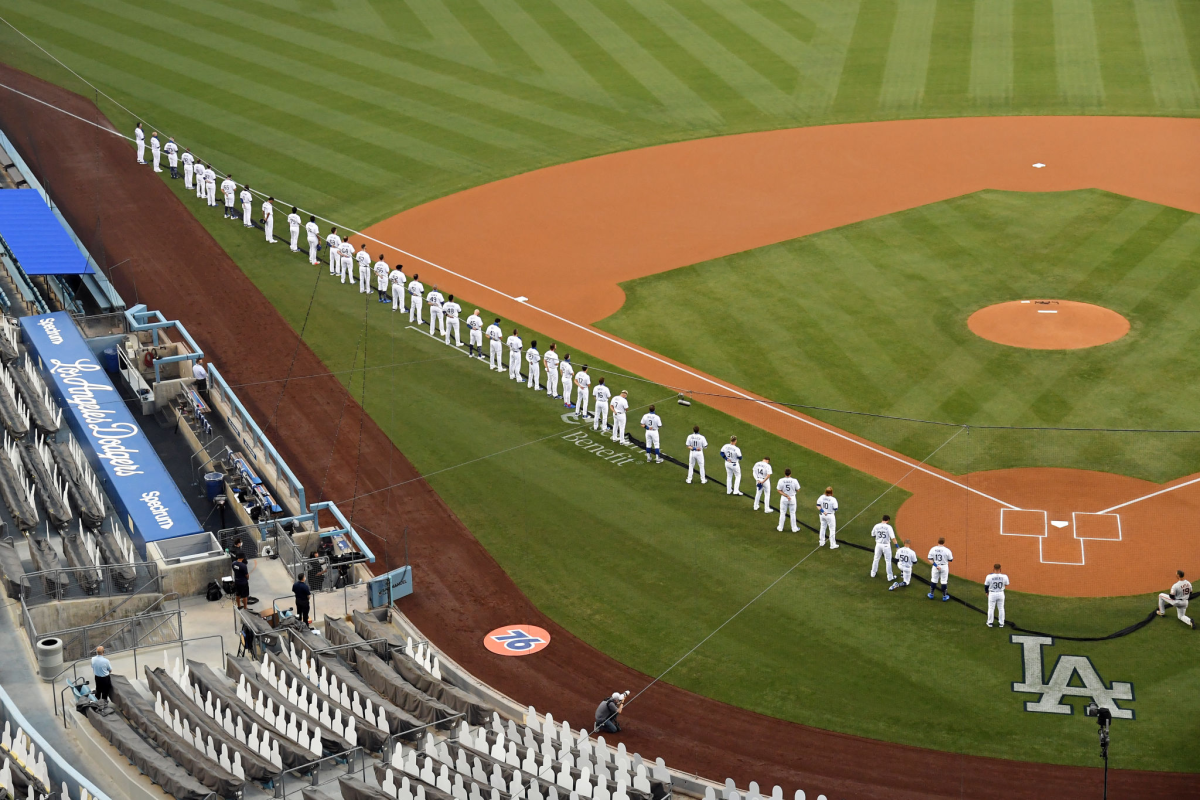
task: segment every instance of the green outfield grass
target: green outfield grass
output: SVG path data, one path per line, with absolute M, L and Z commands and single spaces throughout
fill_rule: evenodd
M 367 318 L 366 366 L 399 365 L 367 370 L 366 408 L 537 606 L 592 645 L 651 675 L 657 675 L 813 549 L 815 534 L 776 533 L 777 516 L 751 512 L 749 498 L 728 498 L 718 486 L 685 485 L 681 466 L 647 465 L 636 451 L 632 462 L 618 467 L 563 438 L 579 428 L 561 418 L 562 404 L 525 388 L 406 326 L 408 318 L 329 279 L 324 264 L 305 338 L 332 371 L 362 369 L 363 353 L 354 354 Z M 1088 719 L 1027 713 L 1011 684 L 1022 679 L 1020 650 L 1002 631 L 986 629 L 980 616 L 954 603 L 929 602 L 921 589 L 889 594 L 882 576 L 869 579 L 869 553 L 847 547 L 818 551 L 666 678 L 676 685 L 762 713 L 842 732 L 958 752 L 1075 764 L 1094 764 L 1094 732 Z M 1200 688 L 1191 632 L 1171 618 L 1121 640 L 1088 644 L 1060 642 L 1046 653 L 1047 672 L 1058 654 L 1089 655 L 1105 680 L 1133 681 L 1137 720 L 1118 727 L 1121 750 L 1113 766 L 1192 771 L 1199 753 L 1200 723 L 1180 719 L 1174 710 Z M 815 492 L 832 482 L 842 503 L 843 540 L 864 543 L 876 516 L 896 509 L 908 494 L 697 403 L 686 409 L 674 403 L 675 393 L 658 385 L 613 376 L 610 366 L 576 351 L 571 358 L 619 389 L 631 389 L 634 423 L 653 401 L 664 419 L 663 450 L 679 458 L 689 426 L 699 423 L 710 442 L 708 474 L 724 478 L 715 448 L 736 432 L 745 455 L 743 490 L 752 488 L 748 464 L 769 453 L 778 475 L 790 465 L 804 484 L 800 518 L 815 526 Z M 315 275 L 304 257 L 262 245 L 261 237 L 179 193 L 297 329 L 305 318 Z M 1084 600 L 1013 594 L 1008 604 L 1010 618 L 1027 627 L 1067 635 L 1103 635 L 1143 617 L 1152 605 L 1149 597 Z M 978 604 L 983 598 L 980 585 L 956 580 L 953 587 Z M 362 371 L 342 379 L 356 398 L 363 392 Z M 526 340 L 549 341 L 538 333 L 521 329 Z
M 1200 370 L 1191 356 L 1200 344 L 1200 316 L 1192 311 L 1200 286 L 1200 216 L 1104 192 L 1090 190 L 1060 193 L 1019 193 L 986 191 L 629 282 L 623 308 L 597 326 L 762 395 L 782 402 L 960 424 L 1037 427 L 1195 429 L 1200 418 Z M 1200 471 L 1200 433 L 1148 434 L 973 430 L 933 456 L 932 462 L 958 473 L 1015 466 L 1057 466 L 1104 470 L 1159 481 Z M 1114 343 L 1082 350 L 1038 351 L 1003 346 L 978 337 L 966 327 L 969 314 L 993 303 L 1030 298 L 1071 299 L 1099 304 L 1123 314 L 1133 324 L 1130 333 Z M 923 460 L 947 439 L 954 428 L 812 409 L 812 415 Z M 728 314 L 730 307 L 749 309 L 745 314 Z
M 641 146 L 739 132 L 861 120 L 992 114 L 1200 114 L 1200 5 L 1170 0 L 825 1 L 821 0 L 260 0 L 0 0 L 0 13 L 125 105 L 240 181 L 358 229 L 432 198 L 532 169 Z M 777 534 L 771 521 L 712 487 L 685 486 L 679 467 L 615 466 L 561 438 L 573 430 L 558 406 L 514 385 L 412 330 L 370 302 L 366 365 L 404 364 L 363 373 L 369 412 L 540 608 L 588 642 L 636 668 L 657 675 L 811 549 L 812 534 Z M 965 608 L 884 592 L 882 580 L 868 582 L 866 554 L 845 548 L 815 554 L 666 678 L 676 684 L 743 707 L 838 731 L 947 750 L 1022 759 L 1096 765 L 1094 727 L 1085 719 L 1025 713 L 1010 684 L 1021 679 L 1020 649 Z M 1094 209 L 1054 221 L 993 211 L 980 232 L 961 227 L 980 197 L 940 205 L 948 220 L 921 221 L 901 238 L 910 245 L 938 224 L 948 227 L 943 249 L 1017 248 L 1022 240 L 1077 241 L 1079 224 L 1115 247 L 1094 269 L 1092 292 L 1147 258 L 1174 259 L 1173 292 L 1130 272 L 1126 307 L 1145 297 L 1145 318 L 1167 317 L 1194 286 L 1182 251 L 1193 229 L 1171 211 L 1093 195 Z M 1113 767 L 1196 770 L 1200 723 L 1179 711 L 1200 689 L 1190 631 L 1169 620 L 1116 642 L 1059 645 L 1046 655 L 1087 654 L 1106 679 L 1135 683 L 1137 721 L 1117 724 Z M 920 351 L 900 355 L 921 365 L 888 382 L 885 365 L 849 361 L 832 332 L 795 316 L 794 304 L 780 317 L 746 316 L 788 334 L 787 353 L 801 353 L 800 337 L 821 343 L 848 367 L 829 390 L 849 407 L 877 411 L 928 404 L 917 416 L 982 419 L 1035 386 L 1015 356 L 996 356 L 976 369 L 1018 373 L 997 399 L 944 390 L 964 367 Z M 666 402 L 665 444 L 678 455 L 686 426 L 700 422 L 714 445 L 736 431 L 750 461 L 769 451 L 777 467 L 792 465 L 802 478 L 806 519 L 815 486 L 837 485 L 846 521 L 887 486 L 696 404 L 687 410 Z M 295 327 L 306 313 L 314 275 L 306 262 L 187 200 L 218 240 Z M 1009 616 L 1030 627 L 1077 634 L 1106 633 L 1143 616 L 1149 599 L 1068 600 L 1013 594 Z M 322 282 L 304 338 L 333 371 L 352 368 L 365 307 L 357 293 Z M 923 335 L 895 331 L 932 350 L 949 340 L 947 309 L 929 316 L 904 307 L 922 298 L 886 293 L 884 309 L 845 303 L 835 325 L 857 318 L 882 329 L 891 310 L 915 318 Z M 0 59 L 91 97 L 88 87 L 0 24 Z M 1045 422 L 1069 419 L 1081 392 L 1046 387 L 1013 414 Z M 1156 374 L 1122 420 L 1186 415 L 1191 406 L 1161 409 L 1158 390 L 1187 391 Z M 746 363 L 762 366 L 746 385 L 792 381 L 793 366 L 741 343 Z M 953 274 L 941 283 L 913 278 L 902 288 L 954 301 L 969 279 Z M 1179 471 L 1191 456 L 1171 451 L 1159 466 L 1138 457 L 1126 467 L 1133 474 Z M 870 259 L 846 245 L 822 257 L 871 278 Z M 896 508 L 904 496 L 893 490 L 844 534 L 861 542 L 871 515 Z M 985 284 L 994 292 L 1033 278 L 1007 262 Z M 777 302 L 775 283 L 745 281 L 756 307 Z M 118 127 L 131 132 L 134 119 L 102 96 L 99 105 Z M 695 343 L 720 375 L 726 355 L 708 339 Z M 673 394 L 637 383 L 635 407 Z M 923 433 L 896 446 L 917 452 L 943 439 Z M 1175 232 L 1151 248 L 1135 231 Z M 1185 355 L 1189 341 L 1177 326 L 1171 352 Z M 929 255 L 917 247 L 906 270 L 918 272 Z M 1183 370 L 1179 357 L 1151 362 L 1164 370 Z M 1089 413 L 1101 413 L 1106 401 L 1087 392 Z M 862 245 L 876 255 L 887 246 L 874 234 Z M 805 392 L 824 379 L 813 369 Z M 1068 376 L 1078 390 L 1088 375 Z
M 350 226 L 364 226 L 431 198 L 534 168 L 657 143 L 748 131 L 860 120 L 992 114 L 1087 114 L 1194 115 L 1200 113 L 1200 5 L 1180 0 L 940 0 L 360 0 L 336 3 L 325 0 L 0 0 L 0 13 L 115 98 L 226 171 Z M 90 89 L 0 24 L 0 59 L 92 96 Z M 133 119 L 102 97 L 101 108 L 123 129 L 132 130 Z

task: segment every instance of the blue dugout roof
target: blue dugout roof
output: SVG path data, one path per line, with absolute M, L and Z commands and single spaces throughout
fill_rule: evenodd
M 31 189 L 0 190 L 0 237 L 25 273 L 29 275 L 51 275 L 84 274 L 93 272 L 86 255 L 81 252 L 39 192 Z
M 199 533 L 204 530 L 130 411 L 66 311 L 20 318 L 23 337 L 53 396 L 63 410 L 63 415 L 134 539 L 147 542 Z

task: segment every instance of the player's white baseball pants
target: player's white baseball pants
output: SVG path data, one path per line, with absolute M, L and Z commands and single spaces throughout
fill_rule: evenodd
M 1178 618 L 1185 624 L 1191 625 L 1193 623 L 1186 613 L 1189 603 L 1189 599 L 1178 600 L 1165 593 L 1160 593 L 1158 600 L 1158 608 L 1160 614 L 1165 613 L 1165 606 L 1170 606 L 1175 608 Z
M 388 279 L 386 275 L 376 277 L 376 290 L 381 297 L 385 297 L 388 289 Z
M 354 278 L 353 267 L 353 260 L 349 257 L 343 257 L 340 261 L 339 277 L 344 285 L 347 281 L 353 283 Z
M 359 289 L 360 293 L 370 293 L 371 289 L 370 284 L 370 277 L 371 271 L 369 266 L 359 264 Z
M 393 283 L 392 288 L 392 310 L 402 312 L 406 312 L 404 300 L 405 292 L 403 284 L 399 283 Z
M 301 227 L 289 225 L 289 247 L 292 252 L 299 252 L 298 241 Z M 312 260 L 313 246 L 316 242 L 310 238 L 309 242 L 310 254 L 310 263 Z
M 555 367 L 547 367 L 546 374 L 547 374 L 546 391 L 548 397 L 555 397 L 557 392 L 559 378 L 558 369 L 555 365 Z
M 771 489 L 769 480 L 761 484 L 756 483 L 756 490 L 754 500 L 753 510 L 758 510 L 760 498 L 761 497 L 765 507 L 765 513 L 771 513 L 772 509 L 770 505 L 771 493 Z
M 659 442 L 660 438 L 660 433 L 656 430 L 646 430 L 646 440 L 647 460 L 649 460 L 651 452 L 659 450 L 660 446 Z
M 576 401 L 576 410 L 577 414 L 581 419 L 587 417 L 587 413 L 589 393 L 589 389 L 578 385 Z
M 613 412 L 613 431 L 612 440 L 615 442 L 624 442 L 625 440 L 627 415 L 624 413 Z
M 144 140 L 137 140 L 137 162 L 140 164 L 144 164 L 144 158 L 145 144 Z
M 423 306 L 423 298 L 414 294 L 410 295 L 409 316 L 409 322 L 415 321 L 419 325 L 423 325 L 423 316 L 422 312 Z
M 501 372 L 504 371 L 502 360 L 502 351 L 501 342 L 497 340 L 490 340 L 489 367 Z
M 540 390 L 540 363 L 536 360 L 528 362 L 528 372 L 526 384 L 528 388 Z
M 593 414 L 594 421 L 593 430 L 607 430 L 609 410 L 608 401 L 596 396 L 595 400 Z
M 330 274 L 333 275 L 337 274 L 340 262 L 340 255 L 335 247 L 327 244 L 329 247 L 329 264 Z
M 453 333 L 456 348 L 462 346 L 460 335 L 460 319 L 457 317 L 445 320 L 444 343 L 448 345 L 450 344 L 451 333 Z
M 430 336 L 437 335 L 437 328 L 440 324 L 440 331 L 444 336 L 445 330 L 444 317 L 442 307 L 430 305 Z
M 156 148 L 152 148 L 153 170 L 155 172 L 162 172 L 160 165 L 161 151 Z
M 912 565 L 899 564 L 901 580 L 905 586 L 911 585 L 912 576 Z
M 935 565 L 931 566 L 931 591 L 934 584 L 939 584 L 944 585 L 948 583 L 948 576 L 949 574 L 948 565 Z
M 275 240 L 273 234 L 273 214 L 264 218 L 264 225 L 265 239 L 267 243 L 274 243 Z
M 826 542 L 826 532 L 828 532 L 831 549 L 838 547 L 836 540 L 836 515 L 833 513 L 820 513 L 819 545 L 823 546 Z
M 1000 627 L 1004 627 L 1005 619 L 1005 594 L 1002 592 L 998 593 L 988 593 L 988 603 L 987 624 L 990 625 L 993 623 L 994 612 L 998 612 L 998 620 Z
M 703 450 L 693 450 L 689 452 L 689 459 L 688 472 L 686 482 L 691 484 L 693 477 L 693 470 L 699 470 L 700 480 L 702 484 L 707 482 Z
M 508 375 L 510 379 L 519 381 L 521 377 L 520 372 L 520 368 L 521 354 L 519 350 L 510 350 Z
M 194 190 L 193 181 L 194 167 L 190 164 L 184 164 L 184 171 L 185 189 L 190 190 Z
M 741 494 L 740 489 L 741 474 L 740 463 L 727 461 L 725 465 L 727 476 L 726 486 L 727 490 L 727 494 Z
M 482 331 L 474 328 L 469 328 L 468 333 L 470 346 L 478 349 L 481 357 L 482 354 Z
M 216 186 L 215 181 L 211 182 L 206 182 L 206 191 L 208 199 L 208 205 L 211 207 L 215 207 L 218 205 L 215 194 L 216 192 Z
M 243 223 L 245 227 L 254 227 L 251 219 L 252 211 L 251 213 L 252 206 L 249 204 L 243 203 Z
M 177 171 L 178 163 L 178 156 L 174 153 L 170 153 L 168 156 L 168 164 L 169 168 L 173 171 Z
M 892 568 L 892 552 L 890 543 L 886 542 L 877 542 L 875 548 L 871 571 L 871 578 L 876 576 L 880 559 L 882 558 L 886 567 L 886 572 L 888 580 L 894 580 L 894 574 Z
M 781 495 L 779 522 L 777 528 L 781 533 L 784 529 L 785 520 L 790 512 L 791 532 L 799 532 L 799 528 L 796 519 L 796 514 L 797 502 L 795 498 Z
M 564 404 L 569 404 L 571 401 L 573 382 L 573 373 L 560 370 L 562 388 L 561 395 L 565 402 Z

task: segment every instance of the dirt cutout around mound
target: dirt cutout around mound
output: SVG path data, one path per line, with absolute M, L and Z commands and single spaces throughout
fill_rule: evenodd
M 1106 344 L 1124 337 L 1130 330 L 1130 322 L 1117 312 L 1097 305 L 1067 300 L 1016 300 L 985 307 L 973 313 L 967 320 L 968 328 L 978 336 L 996 343 L 1020 348 L 1046 350 L 1082 349 Z
M 1200 507 L 1200 475 L 1157 486 L 1130 479 L 1107 484 L 1096 471 L 1007 470 L 982 476 L 958 476 L 933 468 L 591 326 L 616 311 L 625 300 L 618 283 L 985 189 L 1055 191 L 1098 188 L 1200 213 L 1200 119 L 1119 117 L 1000 117 L 920 120 L 813 127 L 710 138 L 611 154 L 527 173 L 441 198 L 383 221 L 365 232 L 382 242 L 402 244 L 397 260 L 411 264 L 418 253 L 421 274 L 571 348 L 580 348 L 634 374 L 695 394 L 696 398 L 735 417 L 914 493 L 897 518 L 922 556 L 936 540 L 928 531 L 943 530 L 955 554 L 954 574 L 980 581 L 1000 559 L 1025 591 L 1062 596 L 1114 596 L 1162 591 L 1179 568 L 1200 574 L 1200 552 L 1188 530 Z M 1047 520 L 1043 529 L 1009 536 L 1015 510 Z M 1042 555 L 1065 538 L 1074 555 L 1064 561 Z M 936 498 L 954 513 L 937 515 L 922 498 Z
M 402 528 L 409 527 L 408 550 L 416 571 L 416 593 L 402 601 L 402 609 L 436 645 L 470 672 L 515 699 L 574 722 L 590 720 L 598 701 L 617 687 L 645 686 L 650 679 L 593 649 L 536 609 L 423 480 L 389 491 L 380 490 L 418 474 L 327 370 L 158 176 L 136 162 L 127 142 L 0 88 L 0 123 L 38 177 L 51 185 L 56 203 L 102 265 L 129 261 L 113 275 L 120 291 L 183 321 L 232 383 L 255 382 L 237 390 L 260 424 L 275 420 L 268 433 L 315 500 L 328 467 L 326 498 L 339 502 L 391 566 L 402 563 Z M 752 780 L 809 793 L 863 800 L 982 797 L 1083 799 L 1097 796 L 1103 779 L 1100 770 L 965 756 L 864 739 L 781 721 L 704 698 L 662 682 L 640 697 L 624 718 L 620 739 L 630 751 L 664 757 L 670 766 L 719 779 L 728 776 L 744 787 Z M 517 659 L 491 655 L 479 644 L 487 632 L 515 620 L 541 625 L 553 634 L 553 645 L 534 657 Z M 1195 775 L 1112 770 L 1108 778 L 1116 797 L 1184 797 L 1194 790 Z M 90 101 L 0 65 L 0 81 L 100 124 L 109 124 Z M 260 383 L 286 376 L 294 355 L 293 376 L 318 375 L 281 395 L 281 384 Z M 358 491 L 377 493 L 349 504 L 358 465 Z

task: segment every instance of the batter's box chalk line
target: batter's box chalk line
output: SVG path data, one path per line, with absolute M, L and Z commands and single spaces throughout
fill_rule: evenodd
M 1039 542 L 1039 561 L 1044 564 L 1079 566 L 1086 565 L 1086 541 L 1122 541 L 1120 515 L 1107 512 L 1072 512 L 1072 520 L 1051 520 L 1045 510 L 1001 508 L 999 533 L 1004 536 L 1017 536 L 1037 538 Z M 1058 561 L 1045 558 L 1044 544 L 1049 534 L 1049 527 L 1063 529 L 1072 526 L 1072 538 L 1080 542 L 1080 561 Z

